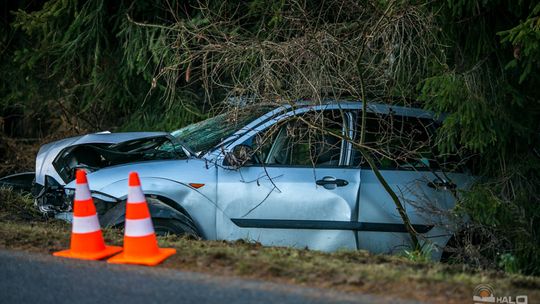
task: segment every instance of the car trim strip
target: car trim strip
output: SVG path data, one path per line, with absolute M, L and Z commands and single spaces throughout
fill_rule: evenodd
M 288 220 L 266 219 L 231 219 L 234 224 L 243 228 L 259 228 L 282 229 L 309 229 L 332 230 L 348 230 L 359 231 L 382 232 L 389 232 L 406 233 L 407 230 L 404 224 L 392 223 L 357 222 L 347 221 L 308 220 Z M 413 228 L 419 233 L 426 233 L 432 229 L 433 225 L 412 224 Z

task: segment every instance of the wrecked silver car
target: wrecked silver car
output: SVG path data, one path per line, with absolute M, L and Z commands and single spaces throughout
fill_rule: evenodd
M 259 242 L 265 245 L 290 246 L 328 251 L 343 249 L 364 249 L 377 253 L 398 253 L 410 247 L 410 238 L 393 201 L 355 145 L 361 133 L 362 102 L 329 102 L 317 105 L 286 106 L 275 109 L 260 107 L 249 109 L 238 115 L 223 114 L 170 133 L 99 133 L 70 138 L 44 145 L 37 154 L 34 192 L 40 211 L 70 221 L 75 169 L 83 169 L 88 172 L 89 185 L 103 226 L 121 226 L 124 220 L 128 173 L 138 171 L 158 233 L 186 233 L 213 240 L 246 240 Z M 439 159 L 428 145 L 418 145 L 431 138 L 441 122 L 440 118 L 427 110 L 371 103 L 364 116 L 366 129 L 364 142 L 367 150 L 372 151 L 379 171 L 393 190 L 398 194 L 414 228 L 423 242 L 435 245 L 431 256 L 439 260 L 446 244 L 458 229 L 446 214 L 455 206 L 457 189 L 468 187 L 473 178 L 465 167 L 457 165 L 448 170 L 448 159 Z M 325 118 L 324 132 L 313 131 L 313 117 Z M 386 135 L 401 131 L 402 136 L 392 138 Z

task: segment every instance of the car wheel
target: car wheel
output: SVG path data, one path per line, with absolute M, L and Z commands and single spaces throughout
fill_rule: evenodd
M 195 227 L 191 223 L 187 222 L 183 222 L 177 219 L 172 219 L 152 218 L 156 235 L 161 236 L 169 235 L 173 234 L 178 235 L 186 235 L 194 238 L 201 239 L 200 235 Z

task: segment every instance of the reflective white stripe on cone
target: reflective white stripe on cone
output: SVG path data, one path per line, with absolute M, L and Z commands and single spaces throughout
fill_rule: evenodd
M 88 184 L 84 183 L 85 184 L 76 184 L 75 192 L 75 196 L 74 199 L 78 201 L 85 201 L 91 199 L 91 194 L 89 190 Z
M 96 215 L 91 215 L 93 216 L 87 216 L 83 217 L 73 216 L 72 232 L 75 233 L 88 233 L 95 232 L 100 230 L 100 226 L 99 221 Z
M 125 236 L 132 237 L 139 237 L 151 235 L 154 233 L 154 230 L 152 222 L 150 218 L 143 218 L 145 219 L 140 219 L 134 220 L 130 219 L 126 219 L 125 226 Z
M 140 186 L 139 187 L 129 186 L 128 193 L 128 198 L 127 203 L 132 203 L 130 204 L 137 203 L 141 203 L 146 202 L 146 199 L 142 190 Z

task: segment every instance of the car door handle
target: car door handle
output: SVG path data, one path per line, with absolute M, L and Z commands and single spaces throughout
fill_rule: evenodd
M 428 181 L 427 186 L 434 189 L 436 189 L 455 190 L 457 187 L 457 185 L 451 182 L 443 180 L 444 181 L 438 180 L 437 179 L 430 182 L 429 183 Z
M 331 179 L 327 177 L 323 178 L 325 179 L 318 180 L 317 179 L 316 184 L 320 186 L 331 185 L 335 185 L 338 187 L 348 186 L 348 181 L 343 179 Z

